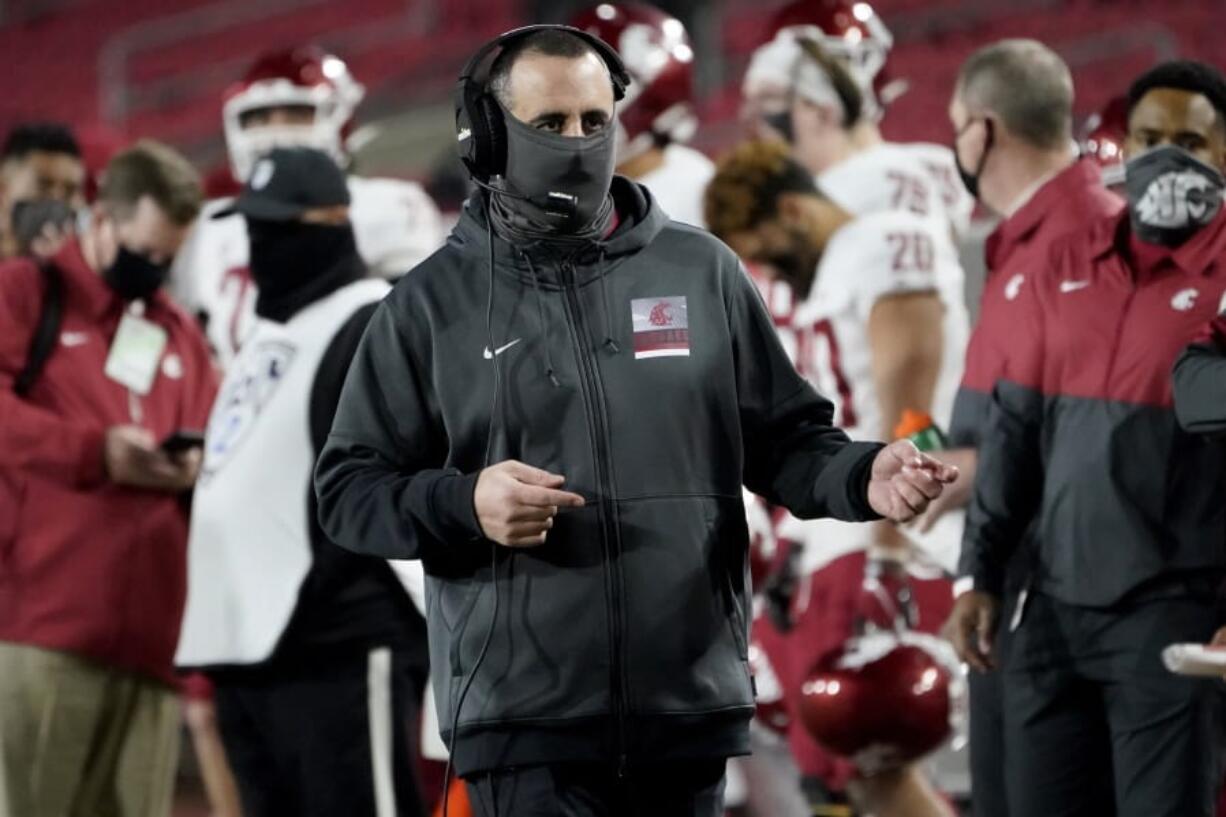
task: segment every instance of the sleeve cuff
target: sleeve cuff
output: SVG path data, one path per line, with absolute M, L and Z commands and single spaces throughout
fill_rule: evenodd
M 818 499 L 827 509 L 828 515 L 839 520 L 855 522 L 875 521 L 883 518 L 869 506 L 867 491 L 875 458 L 884 445 L 873 442 L 850 442 L 825 466 L 814 489 Z
M 952 587 L 952 595 L 955 600 L 970 591 L 975 589 L 975 582 L 973 576 L 962 576 L 954 581 Z
M 475 541 L 484 537 L 474 508 L 474 494 L 479 472 L 467 474 L 449 470 L 441 473 L 435 481 L 430 494 L 430 506 L 433 517 L 437 520 L 440 531 L 448 541 Z

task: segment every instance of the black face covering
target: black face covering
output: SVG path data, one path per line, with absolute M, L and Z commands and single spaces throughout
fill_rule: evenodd
M 791 104 L 784 110 L 768 114 L 763 114 L 761 118 L 763 122 L 778 133 L 789 144 L 794 144 L 795 140 Z
M 250 245 L 250 271 L 258 289 L 256 311 L 259 316 L 283 322 L 305 306 L 361 276 L 363 269 L 351 226 L 347 224 L 337 226 L 302 223 L 298 221 L 267 221 L 249 218 L 247 222 Z
M 611 123 L 593 136 L 567 137 L 544 132 L 521 122 L 503 108 L 507 142 L 506 176 L 492 180 L 491 185 L 498 191 L 492 197 L 491 213 L 496 227 L 510 237 L 527 239 L 556 238 L 600 238 L 611 223 L 613 206 L 609 192 L 615 164 L 615 128 Z
M 169 274 L 170 262 L 155 263 L 145 256 L 129 250 L 120 243 L 116 258 L 102 273 L 104 281 L 122 298 L 127 301 L 149 297 L 164 284 Z
M 1221 208 L 1226 181 L 1220 172 L 1197 159 L 1185 150 L 1173 145 L 1164 145 L 1146 151 L 1127 162 L 1125 169 L 1125 184 L 1133 232 L 1143 242 L 1167 246 L 1178 246 L 1215 218 Z
M 967 190 L 975 199 L 979 199 L 979 179 L 984 167 L 990 150 L 994 143 L 994 129 L 992 119 L 983 119 L 986 133 L 983 151 L 973 174 L 967 171 L 963 166 L 958 156 L 958 152 L 955 143 L 954 150 L 955 165 L 961 180 Z M 972 118 L 958 135 L 959 135 L 974 122 Z

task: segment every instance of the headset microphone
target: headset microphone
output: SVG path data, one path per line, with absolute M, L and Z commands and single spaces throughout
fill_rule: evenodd
M 564 220 L 572 220 L 577 214 L 579 203 L 579 197 L 571 194 L 555 191 L 548 192 L 545 197 L 531 197 L 503 188 L 495 187 L 472 176 L 473 183 L 480 188 L 490 193 L 528 202 L 538 207 L 549 216 Z

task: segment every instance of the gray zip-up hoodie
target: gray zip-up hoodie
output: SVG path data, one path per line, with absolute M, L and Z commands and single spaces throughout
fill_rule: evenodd
M 359 553 L 424 561 L 432 671 L 442 731 L 459 773 L 506 766 L 567 761 L 630 762 L 745 753 L 754 697 L 746 656 L 749 597 L 742 485 L 801 516 L 873 520 L 865 490 L 878 444 L 854 443 L 832 425 L 832 406 L 794 372 L 752 282 L 731 250 L 706 232 L 669 221 L 640 185 L 614 178 L 619 225 L 608 239 L 580 246 L 542 243 L 518 247 L 490 236 L 478 198 L 470 201 L 447 244 L 400 281 L 374 315 L 348 374 L 331 434 L 316 467 L 321 524 L 334 541 Z M 585 496 L 586 507 L 561 512 L 542 547 L 503 549 L 482 538 L 472 499 L 477 474 L 487 462 L 512 458 L 566 476 L 566 489 Z M 452 736 L 455 708 L 474 665 L 474 674 Z M 501 376 L 495 402 L 495 364 Z

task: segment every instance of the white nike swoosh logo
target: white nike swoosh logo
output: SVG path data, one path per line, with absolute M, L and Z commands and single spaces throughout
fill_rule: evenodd
M 496 356 L 501 354 L 518 343 L 519 343 L 521 339 L 516 339 L 498 348 L 492 353 L 488 347 L 485 347 L 483 351 L 483 357 L 488 360 L 492 359 Z
M 83 332 L 63 332 L 60 338 L 62 345 L 66 347 L 75 347 L 83 345 L 88 342 L 89 338 L 88 334 Z
M 1090 281 L 1086 280 L 1065 280 L 1067 281 L 1062 281 L 1059 288 L 1061 293 L 1070 293 L 1090 286 Z

